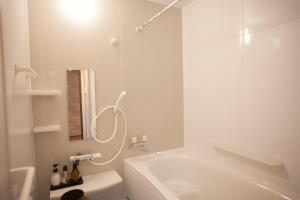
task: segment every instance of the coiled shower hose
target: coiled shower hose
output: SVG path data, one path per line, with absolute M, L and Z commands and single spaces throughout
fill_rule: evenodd
M 124 134 L 123 138 L 122 143 L 119 149 L 116 153 L 110 160 L 103 162 L 99 162 L 91 161 L 90 159 L 89 163 L 94 164 L 92 165 L 103 166 L 109 164 L 115 160 L 120 154 L 124 146 L 126 137 L 127 135 L 127 120 L 124 112 L 118 105 L 120 98 L 119 98 L 115 106 L 108 106 L 102 109 L 96 116 L 92 121 L 91 126 L 91 134 L 93 138 L 96 142 L 104 144 L 110 142 L 115 136 L 117 131 L 118 123 L 118 117 L 120 112 L 124 121 Z M 114 128 L 113 132 L 110 138 L 102 140 L 97 138 L 96 135 L 97 133 L 95 127 L 96 121 L 106 110 L 111 110 L 113 111 L 115 115 L 115 119 Z

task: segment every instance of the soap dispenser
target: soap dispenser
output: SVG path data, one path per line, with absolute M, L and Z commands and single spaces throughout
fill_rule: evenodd
M 52 186 L 56 186 L 60 185 L 60 181 L 61 179 L 59 171 L 58 173 L 58 168 L 59 164 L 53 164 L 53 172 L 51 176 L 51 184 Z

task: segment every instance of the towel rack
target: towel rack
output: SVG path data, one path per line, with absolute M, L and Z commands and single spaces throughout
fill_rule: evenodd
M 143 24 L 143 25 L 136 27 L 136 31 L 139 32 L 155 20 L 170 9 L 182 1 L 183 0 L 176 0 L 174 1 L 163 9 L 158 13 L 156 14 Z
M 249 152 L 248 152 L 241 150 L 231 148 L 223 144 L 214 143 L 212 146 L 215 150 L 218 150 L 226 152 L 231 154 L 245 158 L 270 167 L 282 168 L 284 167 L 284 163 L 283 162 L 272 159 L 259 158 L 259 157 L 254 155 Z

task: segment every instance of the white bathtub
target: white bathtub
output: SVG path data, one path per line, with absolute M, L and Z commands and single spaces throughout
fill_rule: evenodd
M 263 185 L 233 173 L 204 162 L 195 159 L 185 152 L 183 148 L 171 151 L 126 159 L 124 162 L 124 179 L 126 187 L 130 200 L 298 200 L 300 198 L 294 194 L 290 194 L 278 192 L 272 188 Z

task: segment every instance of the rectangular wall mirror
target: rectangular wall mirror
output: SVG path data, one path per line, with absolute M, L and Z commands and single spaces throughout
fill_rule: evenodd
M 69 136 L 70 140 L 74 140 L 91 139 L 92 137 L 90 133 L 90 125 L 92 120 L 96 114 L 96 108 L 95 85 L 95 70 L 67 70 L 67 80 L 68 102 L 68 114 Z

